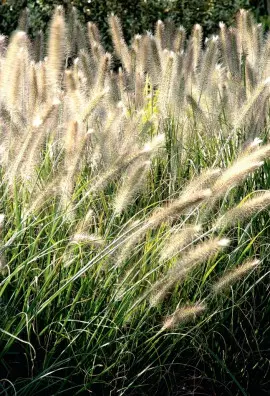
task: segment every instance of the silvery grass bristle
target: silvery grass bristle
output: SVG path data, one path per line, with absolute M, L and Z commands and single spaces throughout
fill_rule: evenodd
M 206 43 L 206 49 L 202 57 L 202 60 L 200 66 L 199 75 L 199 79 L 200 95 L 201 97 L 202 92 L 207 89 L 208 86 L 211 82 L 216 65 L 218 60 L 219 52 L 219 40 L 218 36 L 212 36 Z
M 121 25 L 121 23 L 118 17 L 112 14 L 109 18 L 109 25 L 114 47 L 116 54 L 120 59 L 121 60 L 123 65 L 128 73 L 131 73 L 131 58 L 130 54 L 129 49 L 125 41 Z
M 95 89 L 99 90 L 104 88 L 105 84 L 105 81 L 111 66 L 111 54 L 107 53 L 101 58 L 101 59 L 99 67 L 97 72 L 96 81 L 96 85 Z
M 225 228 L 235 225 L 239 222 L 245 221 L 248 218 L 250 218 L 266 208 L 270 205 L 270 191 L 255 193 L 253 198 L 246 200 L 242 202 L 237 206 L 227 211 L 222 217 L 218 218 L 216 222 L 213 227 L 216 228 Z
M 230 287 L 236 282 L 238 281 L 247 274 L 258 267 L 260 264 L 260 260 L 256 259 L 249 259 L 244 262 L 244 263 L 229 271 L 225 272 L 223 276 L 213 285 L 213 291 L 216 293 L 221 293 L 226 290 Z
M 73 244 L 83 244 L 92 245 L 96 247 L 100 247 L 104 245 L 106 241 L 97 235 L 93 234 L 79 233 L 75 233 L 71 238 L 70 243 Z
M 35 114 L 36 107 L 38 104 L 38 85 L 37 70 L 34 62 L 33 61 L 30 63 L 30 67 L 29 86 L 30 84 L 29 91 L 29 98 L 28 111 L 29 117 L 33 116 L 34 112 Z
M 4 253 L 0 253 L 0 274 L 6 271 L 4 270 L 7 268 L 7 264 L 8 264 L 5 256 Z
M 120 174 L 124 171 L 130 166 L 142 159 L 147 161 L 152 157 L 164 142 L 164 135 L 160 134 L 144 145 L 143 149 L 137 149 L 133 152 L 130 150 L 128 150 L 128 157 L 126 152 L 119 156 L 115 162 L 111 164 L 110 169 L 106 170 L 102 173 L 97 176 L 90 187 L 85 196 L 91 194 L 96 194 L 106 186 L 110 182 L 114 180 Z
M 250 11 L 246 10 L 240 10 L 237 16 L 236 21 L 236 25 L 238 29 L 239 34 L 238 35 L 238 45 L 239 51 L 242 56 L 247 56 L 247 60 L 252 66 L 256 61 L 257 56 L 258 58 L 258 53 L 261 47 L 261 43 L 262 39 L 261 34 L 261 30 L 258 24 L 255 24 L 255 21 Z
M 184 49 L 185 42 L 186 38 L 186 32 L 184 27 L 182 26 L 180 26 L 177 30 L 174 38 L 173 45 L 173 51 L 177 53 L 181 53 Z
M 36 63 L 43 61 L 44 57 L 45 49 L 44 41 L 45 43 L 44 33 L 41 29 L 40 31 L 38 31 L 34 40 L 32 48 L 33 48 L 33 61 Z
M 48 81 L 51 85 L 53 91 L 57 91 L 54 93 L 57 94 L 60 82 L 60 78 L 62 74 L 65 59 L 65 55 L 66 43 L 65 44 L 66 36 L 66 29 L 65 20 L 63 16 L 56 11 L 53 17 L 51 24 L 49 37 L 48 48 L 48 69 L 47 67 L 49 81 Z
M 160 254 L 160 263 L 171 258 L 177 254 L 182 253 L 182 251 L 186 249 L 189 244 L 197 237 L 198 237 L 199 233 L 202 229 L 202 225 L 186 225 L 182 229 L 172 232 L 168 240 L 163 247 Z
M 79 55 L 79 66 L 86 80 L 86 85 L 88 88 L 93 86 L 94 84 L 94 78 L 97 72 L 97 70 L 96 65 L 88 52 L 84 50 L 80 50 Z M 87 91 L 86 94 L 90 94 Z
M 219 239 L 220 238 L 215 238 L 201 243 L 196 246 L 189 249 L 185 251 L 183 255 L 168 271 L 163 278 L 159 280 L 152 285 L 150 299 L 150 305 L 155 306 L 159 304 L 165 297 L 168 293 L 175 285 L 177 283 L 184 280 L 194 268 L 195 268 L 201 263 L 213 257 L 220 251 L 228 246 L 230 242 L 227 238 Z
M 194 70 L 196 70 L 200 62 L 202 46 L 202 42 L 203 34 L 202 28 L 199 24 L 195 24 L 193 28 L 190 40 L 193 50 L 193 64 L 192 66 Z
M 240 184 L 249 174 L 259 168 L 263 165 L 263 160 L 269 157 L 270 151 L 270 144 L 260 147 L 255 142 L 240 156 L 231 166 L 224 170 L 222 174 L 217 179 L 212 188 L 213 197 L 218 197 L 224 195 L 226 191 L 235 186 Z
M 269 91 L 270 82 L 270 78 L 268 78 L 258 84 L 254 89 L 250 97 L 245 101 L 244 105 L 239 113 L 235 113 L 234 128 L 236 129 L 242 126 L 243 123 L 247 121 L 251 116 L 255 112 L 262 106 L 263 107 L 265 102 L 269 99 L 270 89 Z M 266 115 L 262 114 L 263 118 Z
M 140 242 L 145 235 L 149 230 L 154 230 L 163 223 L 172 221 L 171 220 L 175 217 L 180 215 L 186 211 L 197 206 L 202 202 L 207 199 L 211 196 L 211 191 L 208 189 L 191 194 L 186 195 L 184 193 L 183 196 L 177 200 L 176 199 L 169 203 L 168 206 L 156 208 L 151 215 L 147 217 L 141 225 L 140 229 L 136 230 L 133 234 L 123 246 L 118 255 L 117 262 L 117 266 L 122 265 L 129 256 L 132 251 L 133 247 Z
M 117 192 L 114 201 L 114 213 L 119 216 L 127 207 L 131 203 L 134 196 L 135 196 L 143 189 L 147 172 L 151 163 L 150 160 L 141 162 L 139 159 L 138 163 L 135 163 L 131 168 L 127 170 L 126 174 L 123 177 L 122 185 Z
M 0 232 L 2 230 L 4 226 L 5 216 L 2 212 L 0 215 Z
M 26 61 L 27 63 L 28 44 L 29 44 L 27 36 L 25 32 L 19 31 L 13 34 L 11 38 L 5 54 L 4 62 L 3 67 L 3 71 L 1 82 L 1 87 L 3 98 L 6 98 L 6 105 L 10 111 L 17 110 L 16 105 L 21 99 L 22 87 L 21 85 L 22 81 L 22 75 L 26 70 L 21 62 Z M 25 53 L 25 57 L 23 56 Z
M 185 324 L 190 321 L 194 321 L 199 315 L 201 315 L 206 311 L 207 307 L 204 303 L 196 303 L 193 305 L 189 305 L 178 308 L 173 312 L 173 314 L 165 318 L 163 322 L 162 331 L 172 330 L 178 326 L 182 324 Z
M 91 48 L 94 43 L 95 43 L 99 45 L 103 45 L 101 44 L 101 40 L 100 33 L 96 24 L 92 22 L 88 22 L 87 24 L 88 34 L 90 46 Z
M 3 57 L 6 50 L 6 36 L 5 36 L 1 34 L 0 35 L 0 57 Z
M 184 281 L 199 264 L 213 257 L 229 244 L 227 239 L 214 238 L 194 240 L 199 230 L 197 225 L 202 209 L 228 193 L 231 188 L 241 184 L 248 175 L 260 168 L 270 152 L 269 144 L 259 147 L 260 140 L 255 140 L 228 166 L 229 161 L 223 153 L 234 140 L 237 130 L 245 127 L 250 141 L 250 124 L 256 124 L 256 133 L 260 134 L 268 115 L 270 36 L 262 40 L 261 28 L 242 10 L 235 28 L 227 28 L 221 23 L 219 35 L 211 38 L 202 46 L 203 31 L 200 25 L 195 25 L 187 43 L 184 27 L 177 29 L 171 24 L 158 21 L 154 35 L 150 33 L 135 36 L 130 49 L 124 38 L 120 22 L 117 16 L 110 16 L 110 26 L 114 47 L 114 54 L 106 53 L 97 26 L 90 22 L 88 28 L 89 43 L 85 42 L 84 32 L 74 12 L 71 27 L 66 23 L 62 8 L 57 8 L 51 23 L 47 56 L 32 54 L 30 42 L 24 31 L 15 33 L 6 49 L 1 38 L 1 91 L 1 151 L 5 152 L 3 163 L 3 181 L 18 186 L 17 194 L 23 202 L 21 223 L 31 217 L 54 213 L 63 221 L 70 211 L 70 243 L 100 247 L 105 242 L 98 237 L 107 233 L 116 252 L 113 258 L 113 268 L 128 265 L 127 260 L 139 243 L 148 248 L 163 227 L 171 238 L 166 245 L 150 250 L 154 257 L 151 272 L 155 272 L 155 262 L 164 267 L 164 278 L 158 276 L 150 292 L 150 304 L 156 306 L 178 282 Z M 216 228 L 234 225 L 235 221 L 255 214 L 269 204 L 269 191 L 228 210 L 222 218 L 210 219 Z M 199 305 L 179 309 L 164 322 L 165 329 L 173 328 L 176 324 L 202 312 L 206 307 Z M 172 194 L 167 194 L 168 171 L 167 166 L 169 155 L 175 160 L 176 186 L 172 188 Z M 204 168 L 204 161 L 198 158 L 202 152 L 208 167 L 212 142 L 214 146 L 214 167 L 197 172 L 197 159 Z M 179 173 L 182 169 L 201 174 L 185 184 Z M 177 234 L 172 232 L 172 221 L 192 224 L 190 228 L 177 227 Z M 127 291 L 133 268 L 124 273 L 123 290 Z M 231 281 L 248 270 L 250 264 L 228 275 Z M 128 227 L 129 221 L 132 225 L 125 235 L 120 233 L 114 241 L 116 229 Z M 167 205 L 160 203 L 159 189 L 164 187 Z M 114 62 L 117 57 L 123 66 L 114 71 Z M 173 121 L 174 127 L 168 132 L 164 126 L 169 121 Z M 246 56 L 245 72 L 246 80 L 242 78 L 244 56 Z M 74 58 L 68 66 L 67 58 L 71 53 Z M 31 188 L 24 182 L 30 178 L 33 182 Z M 171 268 L 165 263 L 172 258 Z M 194 149 L 195 140 L 201 148 Z M 222 285 L 229 283 L 225 276 Z M 131 220 L 131 212 L 138 218 Z M 74 37 L 70 37 L 70 28 L 74 33 Z M 144 262 L 144 252 L 139 259 Z M 73 246 L 69 249 L 76 251 L 77 247 Z M 133 203 L 136 196 L 139 204 Z M 212 236 L 213 228 L 207 235 Z
M 157 42 L 160 53 L 161 52 L 166 48 L 165 37 L 165 27 L 164 23 L 160 20 L 158 20 L 156 24 L 155 33 L 155 35 Z

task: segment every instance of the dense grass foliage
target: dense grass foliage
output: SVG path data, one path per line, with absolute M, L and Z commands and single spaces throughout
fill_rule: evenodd
M 254 395 L 260 383 L 260 394 L 266 394 L 269 387 L 269 231 L 270 179 L 268 131 L 269 126 L 270 36 L 264 36 L 260 25 L 255 24 L 250 14 L 242 10 L 237 17 L 237 26 L 231 29 L 220 23 L 220 33 L 204 42 L 201 25 L 195 25 L 188 41 L 183 28 L 157 21 L 155 33 L 135 36 L 130 47 L 125 42 L 119 19 L 111 15 L 109 22 L 114 48 L 113 55 L 103 49 L 97 25 L 88 23 L 88 37 L 68 28 L 62 8 L 58 6 L 52 19 L 45 57 L 39 37 L 32 43 L 24 31 L 16 31 L 10 39 L 0 37 L 0 158 L 1 162 L 0 229 L 0 356 L 1 362 L 0 393 L 21 396 L 52 394 L 140 395 L 161 394 Z
M 174 21 L 176 25 L 184 25 L 189 34 L 194 23 L 202 23 L 206 35 L 214 33 L 218 28 L 219 20 L 227 24 L 231 24 L 237 11 L 241 8 L 252 9 L 256 14 L 256 18 L 260 21 L 260 16 L 264 16 L 262 21 L 265 26 L 269 26 L 269 21 L 267 17 L 268 12 L 262 0 L 224 0 L 221 2 L 217 0 L 139 0 L 135 1 L 131 0 L 40 0 L 0 0 L 0 33 L 8 35 L 19 26 L 20 29 L 25 29 L 30 35 L 35 36 L 40 30 L 45 32 L 56 5 L 62 5 L 68 13 L 75 6 L 81 22 L 86 24 L 90 20 L 98 24 L 103 41 L 107 48 L 111 48 L 111 42 L 108 27 L 108 16 L 112 13 L 122 18 L 122 26 L 126 40 L 130 40 L 135 34 L 153 30 L 156 21 L 159 19 L 163 20 L 170 19 Z

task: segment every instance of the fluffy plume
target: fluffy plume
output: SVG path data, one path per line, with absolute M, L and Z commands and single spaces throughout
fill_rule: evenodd
M 176 28 L 172 22 L 157 22 L 154 35 L 147 33 L 135 36 L 129 48 L 124 38 L 119 18 L 111 16 L 109 20 L 114 47 L 114 54 L 106 53 L 97 26 L 91 22 L 87 25 L 89 42 L 73 8 L 66 24 L 62 6 L 53 15 L 45 59 L 43 33 L 39 33 L 32 46 L 25 32 L 16 32 L 9 41 L 0 36 L 0 143 L 3 202 L 7 194 L 24 204 L 22 224 L 28 215 L 41 217 L 48 203 L 53 204 L 56 212 L 70 221 L 72 243 L 87 244 L 97 247 L 103 243 L 98 236 L 113 230 L 108 236 L 119 234 L 112 243 L 114 252 L 113 265 L 119 272 L 129 266 L 128 257 L 134 252 L 139 254 L 155 240 L 156 235 L 171 235 L 166 243 L 148 252 L 152 262 L 163 267 L 164 261 L 172 258 L 169 269 L 150 291 L 152 305 L 157 305 L 178 282 L 185 279 L 196 266 L 214 256 L 228 244 L 228 240 L 210 239 L 195 245 L 194 239 L 200 230 L 194 225 L 179 228 L 181 224 L 201 221 L 201 211 L 212 209 L 213 204 L 260 167 L 270 153 L 270 145 L 259 147 L 260 141 L 253 138 L 262 135 L 269 116 L 269 79 L 270 35 L 263 36 L 262 27 L 256 24 L 248 12 L 240 11 L 235 28 L 227 28 L 221 23 L 219 35 L 211 38 L 202 46 L 203 31 L 200 25 L 195 25 L 188 40 L 183 27 Z M 226 213 L 222 218 L 211 220 L 217 228 L 226 227 L 253 214 L 270 204 L 269 191 L 240 204 Z M 179 309 L 164 322 L 164 329 L 171 328 L 179 322 L 200 312 L 200 306 Z M 216 168 L 204 169 L 214 156 L 217 167 L 228 163 L 228 156 L 236 154 L 235 145 L 244 141 L 249 142 L 238 158 L 228 167 L 222 170 Z M 140 219 L 132 222 L 131 229 L 124 223 L 129 212 L 119 217 L 133 201 L 140 189 L 139 204 L 131 207 L 130 213 Z M 148 267 L 127 269 L 122 288 L 127 291 L 129 280 Z M 117 58 L 123 67 L 115 67 Z M 183 179 L 192 180 L 183 186 Z M 195 168 L 200 175 L 194 178 Z M 70 251 L 77 250 L 68 244 Z M 102 221 L 105 210 L 106 222 Z M 166 204 L 158 204 L 159 199 Z
M 237 267 L 230 271 L 227 271 L 213 286 L 213 290 L 215 293 L 219 293 L 225 290 L 239 280 L 253 269 L 257 268 L 260 263 L 260 261 L 256 259 L 249 259 L 241 265 Z
M 180 26 L 177 30 L 174 39 L 173 44 L 173 48 L 174 52 L 179 53 L 184 50 L 185 41 L 186 37 L 186 32 L 184 27 L 182 26 Z
M 169 316 L 164 320 L 162 328 L 163 331 L 168 330 L 174 329 L 177 326 L 193 320 L 199 315 L 203 314 L 206 310 L 206 305 L 202 303 L 197 303 L 193 305 L 190 305 L 176 309 L 173 314 Z
M 1 253 L 0 256 L 0 273 L 4 271 L 7 265 L 7 261 L 3 253 Z
M 124 175 L 122 184 L 115 197 L 114 202 L 114 212 L 118 215 L 122 213 L 130 202 L 135 194 L 137 194 L 142 189 L 145 177 L 150 165 L 150 161 L 142 162 L 140 161 L 136 164 L 132 165 L 130 169 L 127 170 L 126 175 Z
M 213 196 L 216 197 L 223 195 L 227 191 L 234 186 L 242 182 L 249 174 L 257 169 L 263 165 L 263 160 L 269 156 L 270 152 L 270 145 L 266 145 L 259 148 L 257 146 L 259 145 L 254 143 L 246 152 L 227 169 L 223 172 L 219 178 L 217 179 L 212 188 Z
M 131 57 L 126 42 L 125 42 L 119 18 L 112 14 L 109 18 L 109 22 L 111 34 L 116 54 L 121 60 L 124 66 L 128 73 L 131 73 Z
M 80 243 L 92 245 L 96 247 L 98 247 L 103 246 L 105 242 L 103 239 L 96 235 L 92 234 L 80 233 L 76 233 L 78 234 L 74 234 L 71 238 L 71 243 Z
M 175 284 L 186 277 L 191 270 L 201 263 L 215 256 L 219 251 L 223 249 L 229 245 L 229 239 L 220 239 L 216 238 L 205 242 L 201 243 L 194 248 L 189 249 L 191 250 L 186 251 L 182 258 L 170 269 L 163 279 L 159 280 L 152 287 L 152 291 L 150 299 L 151 306 L 155 306 L 163 300 L 166 295 Z
M 160 257 L 160 261 L 162 262 L 168 259 L 169 259 L 181 251 L 184 250 L 187 245 L 192 242 L 201 230 L 201 226 L 200 225 L 196 225 L 194 226 L 187 226 L 182 229 L 179 231 L 174 232 L 166 243 L 161 252 Z
M 231 226 L 235 224 L 240 221 L 244 221 L 245 219 L 250 217 L 262 210 L 267 208 L 270 204 L 270 192 L 267 192 L 256 194 L 255 198 L 248 199 L 241 203 L 236 207 L 227 211 L 225 215 L 218 219 L 214 226 L 216 228 L 221 228 Z
M 91 49 L 95 43 L 100 46 L 101 46 L 101 39 L 99 31 L 97 25 L 92 22 L 88 22 L 87 24 L 88 34 L 90 45 Z
M 156 209 L 147 221 L 150 227 L 155 227 L 159 225 L 163 222 L 169 219 L 179 215 L 185 212 L 189 209 L 199 204 L 203 201 L 211 196 L 211 190 L 207 189 L 190 194 L 184 194 L 177 200 L 172 201 L 167 207 L 160 208 Z
M 110 68 L 111 59 L 111 55 L 107 53 L 101 58 L 101 59 L 96 78 L 97 80 L 96 85 L 96 89 L 99 90 L 104 88 L 105 80 Z
M 57 12 L 56 11 L 53 18 L 51 23 L 49 39 L 48 48 L 48 65 L 47 70 L 49 81 L 55 89 L 55 87 L 57 88 L 60 83 L 60 77 L 62 73 L 62 68 L 64 63 L 65 55 L 65 43 L 66 29 L 65 24 L 64 17 Z
M 4 225 L 5 215 L 1 213 L 0 214 L 0 232 L 2 230 Z

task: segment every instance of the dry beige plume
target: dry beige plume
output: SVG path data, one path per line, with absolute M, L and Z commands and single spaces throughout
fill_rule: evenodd
M 177 200 L 172 201 L 167 207 L 158 208 L 154 210 L 151 216 L 141 225 L 140 229 L 135 232 L 128 241 L 123 247 L 117 261 L 117 265 L 119 265 L 127 259 L 135 245 L 140 242 L 146 233 L 148 231 L 157 227 L 164 222 L 165 222 L 176 216 L 183 214 L 186 210 L 191 208 L 201 203 L 205 199 L 211 195 L 211 191 L 208 189 L 192 194 L 188 197 L 185 195 Z
M 176 309 L 175 312 L 164 320 L 162 330 L 169 330 L 174 328 L 178 325 L 190 321 L 195 320 L 195 319 L 198 315 L 203 314 L 206 310 L 206 305 L 202 303 L 197 303 L 193 305 L 187 305 L 187 306 Z
M 184 194 L 178 199 L 171 202 L 168 206 L 156 209 L 147 221 L 150 227 L 155 227 L 159 225 L 163 222 L 169 219 L 182 214 L 189 209 L 199 204 L 203 201 L 211 196 L 211 189 L 206 189 L 201 191 L 195 192 L 192 194 Z
M 73 235 L 71 239 L 71 243 L 81 243 L 93 245 L 97 247 L 103 246 L 105 242 L 104 239 L 103 239 L 97 235 L 93 234 L 79 233 L 77 233 Z
M 164 135 L 160 134 L 144 145 L 143 149 L 132 152 L 128 153 L 124 152 L 124 154 L 119 156 L 115 163 L 111 164 L 111 167 L 103 173 L 97 176 L 93 182 L 89 190 L 85 194 L 84 199 L 91 194 L 95 194 L 106 186 L 110 182 L 114 180 L 120 174 L 135 163 L 141 159 L 148 160 L 153 156 L 164 141 Z
M 230 188 L 234 187 L 242 182 L 248 175 L 256 170 L 263 165 L 263 161 L 255 161 L 251 162 L 247 160 L 236 161 L 232 166 L 225 170 L 221 176 L 216 181 L 212 188 L 213 194 L 213 198 L 217 198 L 225 194 Z
M 187 251 L 184 257 L 179 260 L 168 272 L 168 276 L 173 279 L 179 275 L 183 269 L 184 272 L 193 268 L 198 264 L 204 261 L 209 259 L 221 250 L 229 245 L 230 241 L 226 238 L 221 239 L 215 238 L 201 243 L 194 248 Z
M 141 190 L 144 185 L 146 175 L 148 170 L 151 163 L 150 161 L 143 162 L 139 161 L 132 166 L 131 165 L 131 169 L 128 169 L 125 176 L 124 176 L 122 184 L 117 193 L 114 200 L 114 213 L 119 216 L 126 208 L 131 202 L 134 196 Z
M 160 255 L 160 262 L 162 262 L 172 257 L 176 254 L 183 250 L 188 244 L 192 242 L 194 238 L 198 235 L 199 231 L 202 229 L 201 225 L 188 225 L 190 226 L 186 226 L 178 232 L 174 232 L 170 237 L 166 244 L 163 248 Z
M 120 21 L 118 17 L 112 14 L 109 18 L 109 22 L 111 34 L 115 51 L 117 55 L 121 60 L 124 66 L 128 73 L 131 73 L 131 58 L 128 47 L 124 39 L 124 38 Z
M 99 31 L 97 27 L 97 25 L 92 22 L 88 22 L 87 25 L 88 35 L 91 48 L 92 47 L 94 43 L 101 45 L 101 40 Z
M 224 171 L 214 184 L 212 188 L 213 196 L 213 200 L 217 199 L 223 195 L 231 188 L 241 183 L 248 175 L 256 170 L 264 164 L 263 160 L 270 156 L 270 144 L 258 148 L 260 141 L 255 139 L 252 145 L 250 145 L 246 151 L 228 168 Z
M 212 184 L 216 181 L 221 174 L 221 170 L 218 168 L 212 168 L 214 169 L 209 169 L 205 170 L 199 175 L 189 182 L 185 188 L 184 192 L 185 196 L 187 196 L 196 192 L 202 190 L 209 188 L 212 188 Z
M 0 215 L 0 231 L 2 229 L 4 225 L 5 216 L 2 212 Z
M 185 278 L 189 273 L 193 269 L 199 264 L 215 256 L 219 251 L 228 246 L 230 241 L 225 238 L 223 239 L 215 238 L 199 244 L 194 248 L 189 249 L 185 254 L 168 272 L 163 278 L 155 283 L 152 287 L 152 292 L 150 298 L 150 305 L 155 306 L 160 303 L 172 287 L 179 281 Z
M 54 90 L 59 83 L 59 79 L 61 75 L 64 62 L 65 54 L 65 44 L 66 32 L 65 21 L 63 15 L 59 14 L 59 12 L 55 12 L 51 24 L 48 46 L 48 76 Z
M 266 208 L 266 207 L 270 205 L 270 191 L 268 191 L 263 193 L 259 193 L 253 198 L 246 200 L 242 203 L 225 213 L 225 215 L 218 219 L 214 225 L 214 228 L 219 228 L 231 226 L 240 221 L 242 221 L 251 216 Z
M 221 292 L 229 287 L 235 282 L 237 281 L 243 276 L 255 268 L 261 263 L 258 259 L 249 259 L 241 265 L 234 269 L 225 273 L 225 275 L 214 284 L 213 287 L 214 292 L 218 293 Z

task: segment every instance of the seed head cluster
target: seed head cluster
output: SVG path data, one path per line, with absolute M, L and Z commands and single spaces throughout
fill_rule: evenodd
M 259 137 L 264 129 L 269 112 L 270 36 L 264 36 L 261 29 L 253 20 L 249 12 L 243 10 L 238 14 L 236 26 L 229 29 L 221 22 L 219 34 L 204 41 L 202 27 L 196 23 L 188 39 L 184 27 L 177 27 L 171 22 L 157 21 L 154 33 L 135 35 L 129 46 L 125 40 L 119 18 L 113 15 L 109 16 L 109 27 L 113 45 L 113 53 L 107 53 L 97 26 L 89 21 L 86 29 L 82 26 L 74 8 L 67 24 L 63 9 L 60 5 L 55 11 L 50 26 L 47 47 L 41 32 L 32 42 L 24 31 L 17 30 L 9 40 L 0 35 L 0 163 L 4 195 L 17 202 L 18 197 L 24 203 L 21 212 L 16 208 L 17 220 L 20 215 L 22 224 L 45 213 L 53 207 L 56 228 L 60 217 L 69 230 L 68 247 L 70 255 L 77 249 L 104 250 L 102 258 L 104 262 L 108 259 L 110 271 L 117 274 L 117 279 L 134 279 L 141 270 L 149 290 L 151 307 L 161 304 L 171 291 L 192 276 L 194 270 L 213 261 L 229 244 L 229 240 L 215 232 L 245 220 L 270 205 L 270 191 L 259 193 L 219 215 L 215 211 L 216 204 L 262 166 L 270 154 L 270 144 L 261 145 Z M 206 310 L 204 302 L 179 308 L 163 322 L 163 330 L 173 329 L 177 324 L 195 318 Z M 198 156 L 208 162 L 206 143 L 215 152 L 212 164 L 204 169 L 196 169 L 196 176 L 184 184 L 179 186 L 179 176 L 187 163 L 190 170 L 196 161 L 190 158 L 199 144 L 201 150 Z M 222 277 L 212 288 L 218 292 L 259 264 L 255 261 L 249 261 Z M 229 162 L 224 153 L 241 128 L 245 128 L 243 147 L 234 161 Z M 4 215 L 0 214 L 0 269 L 6 267 L 6 260 L 2 252 Z M 154 271 L 150 271 L 148 260 L 138 269 L 145 256 L 150 256 Z M 162 241 L 157 247 L 153 242 L 157 233 Z M 138 266 L 130 266 L 129 259 L 133 255 Z M 125 284 L 121 284 L 121 296 L 125 296 Z M 171 122 L 173 132 L 168 133 L 168 124 Z M 213 213 L 210 224 L 207 216 Z

